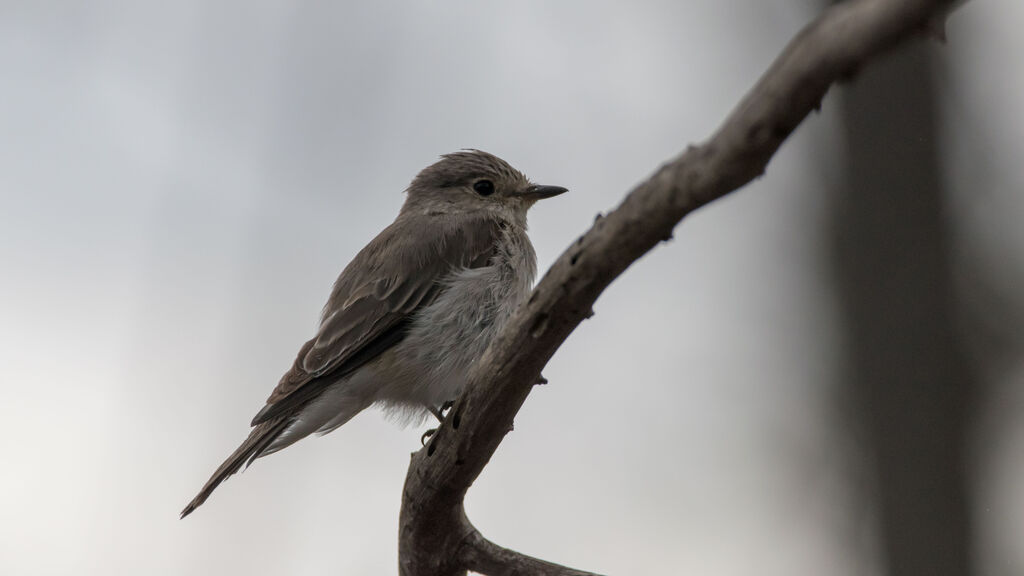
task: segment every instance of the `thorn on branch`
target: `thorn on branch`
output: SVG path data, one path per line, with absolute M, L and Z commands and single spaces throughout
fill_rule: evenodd
M 538 378 L 534 385 L 544 385 L 548 384 L 549 381 L 541 374 L 542 375 L 538 375 Z
M 591 318 L 596 314 L 592 307 L 585 310 L 577 309 L 574 310 L 573 313 L 580 316 L 584 320 Z

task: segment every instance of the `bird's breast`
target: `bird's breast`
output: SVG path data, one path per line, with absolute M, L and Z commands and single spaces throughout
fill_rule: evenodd
M 442 281 L 444 289 L 434 302 L 420 310 L 414 318 L 408 334 L 396 351 L 395 359 L 401 366 L 401 378 L 388 388 L 409 398 L 394 399 L 410 403 L 436 406 L 445 401 L 455 399 L 464 386 L 471 367 L 481 356 L 520 304 L 528 297 L 536 271 L 536 261 L 532 246 L 524 234 L 518 238 L 503 238 L 486 267 L 456 270 Z

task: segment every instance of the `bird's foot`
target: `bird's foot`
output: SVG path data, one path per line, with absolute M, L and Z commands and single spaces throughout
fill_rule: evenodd
M 421 437 L 421 446 L 425 446 L 428 439 L 432 438 L 437 431 L 436 428 L 426 430 Z
M 450 400 L 445 402 L 438 408 L 432 407 L 428 408 L 431 413 L 436 417 L 439 423 L 443 423 L 447 415 L 447 411 L 453 406 L 454 402 Z
M 428 409 L 434 417 L 438 420 L 439 424 L 443 424 L 450 410 L 454 404 L 454 401 L 446 401 L 439 407 L 429 407 Z M 435 435 L 438 429 L 435 427 L 424 432 L 421 438 L 421 445 L 425 445 L 428 439 L 429 439 Z

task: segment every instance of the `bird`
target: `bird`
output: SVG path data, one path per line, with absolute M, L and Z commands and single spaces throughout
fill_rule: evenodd
M 337 278 L 323 311 L 316 334 L 301 347 L 295 360 L 251 422 L 251 432 L 238 448 L 223 462 L 179 516 L 183 518 L 199 507 L 224 480 L 261 457 L 273 454 L 310 435 L 331 433 L 363 410 L 376 405 L 405 423 L 436 415 L 465 388 L 469 370 L 530 292 L 536 275 L 536 255 L 527 233 L 527 212 L 537 201 L 566 193 L 565 187 L 536 184 L 499 157 L 477 149 L 465 149 L 445 155 L 418 173 L 406 190 L 406 198 L 396 218 L 354 257 Z

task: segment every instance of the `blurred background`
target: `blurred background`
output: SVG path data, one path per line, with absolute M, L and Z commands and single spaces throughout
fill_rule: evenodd
M 662 162 L 710 134 L 790 38 L 829 3 L 825 0 L 574 2 L 36 2 L 0 1 L 0 379 L 0 575 L 395 574 L 398 507 L 409 454 L 418 448 L 421 429 L 399 429 L 372 409 L 330 436 L 304 441 L 232 478 L 194 515 L 180 522 L 177 513 L 248 432 L 248 424 L 314 327 L 337 272 L 396 214 L 410 178 L 443 153 L 470 146 L 498 154 L 537 180 L 573 190 L 534 209 L 530 223 L 542 270 L 594 220 Z M 1024 574 L 1024 181 L 1019 158 L 1024 146 L 1023 4 L 972 1 L 950 19 L 948 46 L 920 43 L 900 51 L 836 90 L 782 148 L 762 179 L 685 219 L 671 244 L 660 246 L 614 283 L 544 371 L 551 384 L 536 389 L 466 502 L 469 516 L 489 539 L 546 559 L 609 574 L 799 575 Z

